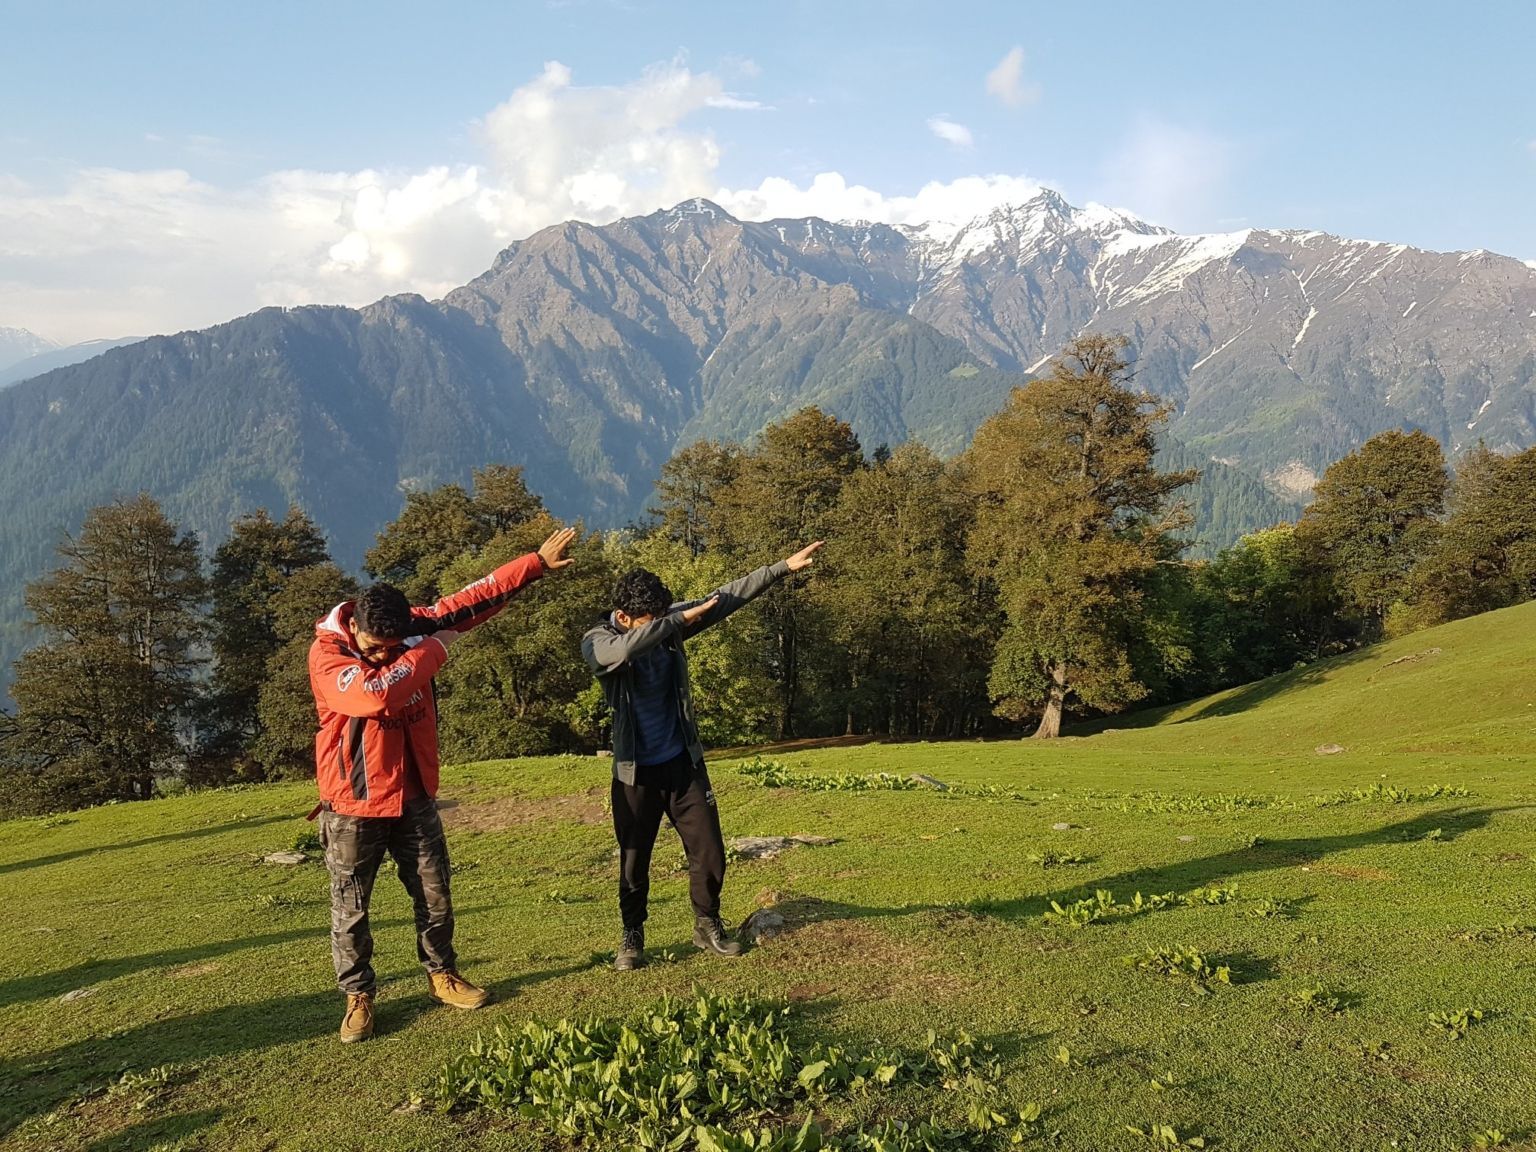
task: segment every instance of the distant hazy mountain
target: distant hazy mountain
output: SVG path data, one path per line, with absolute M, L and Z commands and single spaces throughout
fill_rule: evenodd
M 25 329 L 0 326 L 0 372 L 18 362 L 41 353 L 57 348 L 58 345 Z
M 95 502 L 146 488 L 213 544 L 240 511 L 300 501 L 327 528 L 340 560 L 353 566 L 409 488 L 468 478 L 470 468 L 492 461 L 518 463 L 557 513 L 611 526 L 641 514 L 660 466 L 679 445 L 697 437 L 743 437 L 811 402 L 850 420 L 868 447 L 915 437 L 954 453 L 1015 385 L 1083 330 L 1127 333 L 1139 382 L 1175 402 L 1169 451 L 1206 467 L 1199 526 L 1209 546 L 1290 513 L 1324 466 L 1384 427 L 1424 427 L 1454 452 L 1481 438 L 1499 448 L 1536 444 L 1536 269 L 1484 252 L 1445 255 L 1306 232 L 1245 231 L 1215 236 L 1180 236 L 1128 215 L 1043 194 L 980 219 L 903 229 L 809 219 L 743 223 L 703 199 L 603 227 L 567 222 L 507 247 L 484 275 L 436 302 L 400 295 L 363 308 L 268 309 L 207 330 L 147 339 L 20 383 L 0 393 L 0 510 L 9 525 L 0 555 L 0 620 L 17 620 L 21 583 L 48 567 L 50 545 Z
M 102 339 L 87 341 L 62 347 L 50 346 L 48 350 L 33 354 L 7 367 L 0 368 L 0 388 L 43 374 L 54 369 L 82 362 L 92 358 L 110 349 L 138 342 L 143 337 L 130 337 L 112 340 Z

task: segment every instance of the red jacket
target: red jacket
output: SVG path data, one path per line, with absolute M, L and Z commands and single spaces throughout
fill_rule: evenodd
M 446 645 L 429 635 L 407 638 L 405 651 L 390 664 L 376 666 L 361 660 L 348 627 L 355 605 L 345 601 L 316 623 L 316 636 L 309 653 L 309 674 L 320 726 L 316 739 L 317 779 L 321 798 L 336 812 L 350 816 L 393 817 L 401 814 L 408 767 L 407 752 L 416 766 L 427 795 L 437 795 L 439 763 L 433 677 L 446 658 Z M 429 607 L 413 607 L 412 614 L 425 622 L 423 632 L 451 629 L 457 632 L 476 626 L 498 613 L 517 591 L 545 572 L 543 561 L 535 552 L 502 566 L 479 581 Z

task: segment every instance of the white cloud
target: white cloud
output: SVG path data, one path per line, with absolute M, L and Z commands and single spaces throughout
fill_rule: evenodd
M 959 148 L 970 148 L 973 143 L 972 134 L 968 128 L 947 118 L 943 115 L 929 117 L 926 122 L 929 129 L 935 136 Z
M 63 340 L 170 331 L 214 323 L 265 305 L 319 302 L 360 304 L 397 291 L 436 296 L 484 271 L 499 248 L 548 224 L 571 218 L 602 222 L 712 192 L 720 153 L 711 133 L 684 127 L 689 117 L 706 108 L 739 106 L 716 75 L 692 72 L 679 60 L 649 68 L 633 83 L 617 87 L 575 87 L 569 68 L 553 61 L 478 124 L 483 163 L 436 166 L 418 172 L 278 172 L 241 187 L 216 187 L 180 170 L 80 169 L 60 187 L 36 188 L 0 173 L 0 321 L 54 333 Z
M 1144 218 L 1185 231 L 1207 229 L 1225 185 L 1231 162 L 1231 148 L 1224 140 L 1203 131 L 1143 117 L 1110 156 L 1104 170 L 1100 195 L 1096 197 L 1107 203 L 1131 204 Z
M 910 225 L 936 221 L 962 223 L 987 214 L 1000 205 L 1028 200 L 1042 189 L 1040 182 L 1024 177 L 997 175 L 963 177 L 950 182 L 929 182 L 912 196 L 888 196 L 863 185 L 849 185 L 841 174 L 833 172 L 820 174 L 804 187 L 784 178 L 769 178 L 754 189 L 717 191 L 716 201 L 738 218 L 759 220 L 816 216 L 831 220 Z
M 739 97 L 732 94 L 726 94 L 721 96 L 709 98 L 706 102 L 708 107 L 729 110 L 756 111 L 771 111 L 775 110 L 773 105 L 758 101 Z
M 1021 176 L 985 175 L 926 185 L 912 195 L 888 195 L 827 172 L 804 185 L 774 177 L 748 188 L 721 188 L 718 147 L 710 132 L 690 122 L 706 109 L 735 107 L 722 79 L 673 61 L 650 69 L 628 85 L 579 87 L 566 67 L 553 61 L 476 125 L 477 160 L 408 171 L 279 171 L 240 186 L 217 186 L 181 169 L 79 169 L 57 186 L 37 187 L 0 171 L 0 323 L 42 331 L 61 341 L 173 331 L 214 324 L 267 305 L 362 304 L 399 291 L 437 297 L 484 271 L 500 248 L 549 224 L 573 218 L 599 222 L 645 213 L 694 196 L 711 196 L 741 219 L 813 215 L 899 224 L 969 220 L 1005 202 L 1028 199 L 1041 185 Z
M 1041 97 L 1041 86 L 1037 83 L 1024 81 L 1025 52 L 1021 46 L 1014 46 L 986 76 L 985 85 L 987 92 L 1011 107 L 1020 107 L 1035 103 Z

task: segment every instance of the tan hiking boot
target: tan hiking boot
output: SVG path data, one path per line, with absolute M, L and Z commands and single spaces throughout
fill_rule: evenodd
M 491 993 L 465 980 L 454 969 L 441 972 L 429 973 L 429 996 L 435 1001 L 455 1008 L 469 1010 L 479 1009 L 489 1002 Z
M 347 995 L 347 1007 L 340 1029 L 340 1039 L 342 1043 L 352 1043 L 369 1039 L 374 1033 L 374 996 L 370 993 L 356 993 Z

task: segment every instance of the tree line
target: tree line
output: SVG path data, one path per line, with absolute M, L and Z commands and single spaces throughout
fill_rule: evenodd
M 1478 445 L 1449 469 L 1438 443 L 1421 431 L 1385 431 L 1327 469 L 1301 519 L 1251 534 L 1210 560 L 1184 560 L 1188 489 L 1198 472 L 1160 470 L 1153 455 L 1169 407 L 1133 387 L 1121 339 L 1090 335 L 1073 342 L 1045 376 L 1017 389 L 957 459 L 945 461 L 917 442 L 866 451 L 847 424 L 812 407 L 768 427 L 754 444 L 704 441 L 683 448 L 663 467 L 648 520 L 622 531 L 583 534 L 571 573 L 532 585 L 497 619 L 465 636 L 438 677 L 442 750 L 450 762 L 597 748 L 607 739 L 601 698 L 579 655 L 579 637 L 604 611 L 616 575 L 635 566 L 657 571 L 680 598 L 695 596 L 819 537 L 830 541 L 810 579 L 779 587 L 728 627 L 704 633 L 690 647 L 702 737 L 715 747 L 827 734 L 940 739 L 1011 733 L 1056 736 L 1063 721 L 1189 698 L 1260 678 L 1380 638 L 1529 599 L 1536 585 L 1536 449 L 1504 456 Z M 0 811 L 25 813 L 152 796 L 167 787 L 309 777 L 316 720 L 305 665 L 315 621 L 359 586 L 330 559 L 320 528 L 299 508 L 242 516 L 207 562 L 199 543 L 143 494 L 96 508 L 60 547 L 61 566 L 27 587 L 26 602 L 43 639 L 16 662 L 12 712 L 0 714 Z M 517 466 L 488 465 L 472 481 L 411 493 L 365 557 L 365 571 L 425 603 L 532 549 L 558 525 Z

